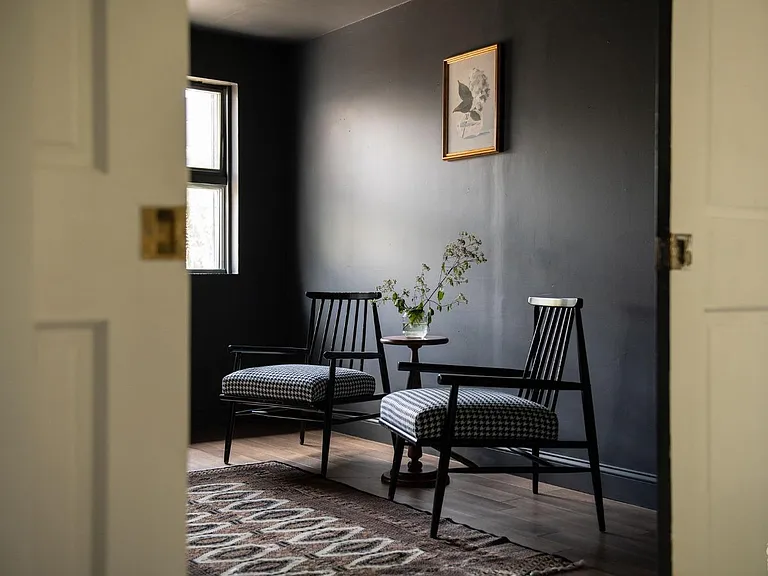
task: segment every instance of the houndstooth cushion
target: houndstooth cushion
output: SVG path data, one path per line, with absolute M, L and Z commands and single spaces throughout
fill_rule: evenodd
M 460 389 L 459 393 L 454 437 L 458 439 L 525 439 L 556 440 L 558 435 L 558 420 L 556 414 L 543 406 L 510 393 L 487 389 Z M 399 391 L 389 394 L 381 401 L 379 422 L 397 433 L 412 441 L 441 439 L 450 390 L 446 388 L 428 388 Z
M 242 369 L 225 376 L 222 381 L 222 393 L 226 395 L 308 403 L 315 403 L 325 400 L 329 376 L 329 366 L 298 364 L 285 364 Z M 362 371 L 337 367 L 335 377 L 334 398 L 350 398 L 371 395 L 375 392 L 376 383 L 374 377 Z

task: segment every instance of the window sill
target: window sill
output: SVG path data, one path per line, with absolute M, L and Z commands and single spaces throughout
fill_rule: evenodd
M 235 273 L 233 273 L 226 270 L 187 270 L 188 275 L 231 275 Z

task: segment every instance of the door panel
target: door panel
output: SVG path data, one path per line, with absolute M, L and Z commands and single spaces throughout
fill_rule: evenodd
M 103 51 L 105 47 L 94 42 L 96 25 L 103 23 L 94 21 L 94 14 L 103 11 L 104 0 L 35 0 L 34 7 L 35 44 L 34 48 L 35 114 L 35 136 L 37 148 L 37 159 L 40 166 L 73 166 L 92 167 L 94 156 L 95 111 L 103 110 L 103 106 L 95 106 L 94 65 L 94 53 Z M 97 80 L 102 81 L 106 79 L 103 73 Z M 97 93 L 103 98 L 103 90 Z
M 768 50 L 768 3 L 764 0 L 739 0 L 734 3 L 719 1 L 713 3 L 711 13 L 712 28 L 711 45 L 711 175 L 712 181 L 710 203 L 719 206 L 768 208 L 768 196 L 765 192 L 765 185 L 768 180 L 768 163 L 765 158 L 768 145 L 768 68 L 765 61 Z
M 768 533 L 767 501 L 764 495 L 768 482 L 768 454 L 764 442 L 768 435 L 765 413 L 768 402 L 768 387 L 765 382 L 768 371 L 768 313 L 711 313 L 708 318 L 708 353 L 711 388 L 710 397 L 710 421 L 709 474 L 711 486 L 711 516 L 712 574 L 764 574 L 766 570 L 765 551 Z M 734 564 L 741 569 L 734 571 Z
M 672 156 L 671 229 L 693 234 L 693 264 L 690 269 L 671 273 L 671 368 L 670 381 L 673 574 L 681 576 L 728 574 L 750 575 L 765 574 L 768 537 L 768 457 L 764 444 L 768 434 L 766 373 L 768 360 L 768 161 L 768 0 L 673 0 L 672 91 Z
M 19 78 L 19 84 L 7 83 L 14 99 L 12 112 L 0 105 L 0 148 L 3 171 L 11 176 L 2 185 L 1 236 L 14 250 L 2 247 L 14 307 L 0 304 L 2 327 L 14 330 L 17 343 L 3 337 L 0 356 L 4 364 L 0 422 L 14 442 L 4 441 L 10 467 L 20 467 L 4 477 L 3 512 L 0 516 L 3 574 L 123 575 L 184 573 L 186 460 L 188 433 L 188 281 L 184 261 L 141 261 L 140 207 L 184 205 L 186 191 L 184 93 L 187 72 L 188 26 L 185 0 L 29 0 L 0 6 L 0 43 L 19 55 L 20 66 L 1 70 L 5 78 Z
M 94 535 L 104 532 L 104 510 L 92 499 L 96 489 L 103 492 L 106 479 L 101 465 L 106 457 L 103 444 L 96 439 L 105 437 L 104 420 L 97 415 L 106 409 L 100 395 L 108 385 L 105 372 L 106 350 L 106 325 L 102 323 L 43 323 L 36 326 L 38 369 L 39 381 L 53 383 L 40 398 L 39 410 L 47 416 L 46 428 L 57 432 L 44 440 L 43 475 L 56 481 L 48 482 L 35 500 L 35 506 L 54 512 L 35 531 L 36 537 L 46 544 L 45 556 L 56 559 L 58 565 L 67 567 L 66 574 L 94 574 Z

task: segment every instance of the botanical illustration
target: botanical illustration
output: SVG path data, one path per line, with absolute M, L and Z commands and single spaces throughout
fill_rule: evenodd
M 473 66 L 466 84 L 457 79 L 458 89 L 458 95 L 461 101 L 453 110 L 454 115 L 459 114 L 459 119 L 456 126 L 459 135 L 462 139 L 473 138 L 481 134 L 489 133 L 492 125 L 486 125 L 483 121 L 483 115 L 485 107 L 491 92 L 488 76 L 485 71 Z
M 500 151 L 500 135 L 499 96 L 498 92 L 500 68 L 499 44 L 489 46 L 448 58 L 443 62 L 443 159 L 450 160 L 486 154 L 492 154 Z

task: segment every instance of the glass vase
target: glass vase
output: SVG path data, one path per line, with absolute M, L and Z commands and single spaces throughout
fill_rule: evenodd
M 428 333 L 429 329 L 428 315 L 425 311 L 419 320 L 411 320 L 411 316 L 408 311 L 404 312 L 402 317 L 403 327 L 403 335 L 407 338 L 423 339 Z

